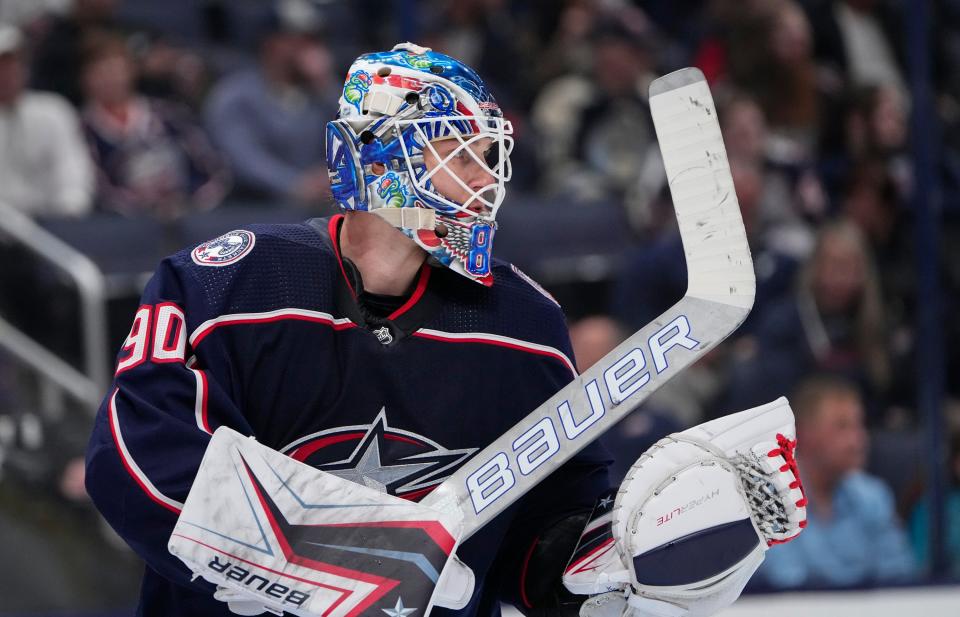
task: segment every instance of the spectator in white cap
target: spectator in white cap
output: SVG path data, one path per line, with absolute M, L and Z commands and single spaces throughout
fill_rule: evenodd
M 92 205 L 93 175 L 89 153 L 79 126 L 77 114 L 67 101 L 59 95 L 26 90 L 26 66 L 21 33 L 14 27 L 0 24 L 0 202 L 32 216 L 75 216 L 87 213 Z

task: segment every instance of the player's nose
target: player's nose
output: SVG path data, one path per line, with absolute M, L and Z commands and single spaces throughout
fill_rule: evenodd
M 468 184 L 471 190 L 476 192 L 488 186 L 494 182 L 494 178 L 488 169 L 478 164 L 471 165 L 471 175 L 469 179 Z

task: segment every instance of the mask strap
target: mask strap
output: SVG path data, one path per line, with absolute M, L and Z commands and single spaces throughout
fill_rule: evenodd
M 436 226 L 436 215 L 433 209 L 417 207 L 403 207 L 399 208 L 377 208 L 371 211 L 378 215 L 394 227 L 417 230 L 422 229 L 433 230 Z

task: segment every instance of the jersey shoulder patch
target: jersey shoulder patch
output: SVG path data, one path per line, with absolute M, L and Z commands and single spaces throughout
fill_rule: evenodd
M 512 263 L 508 266 L 516 275 L 549 300 L 559 308 L 561 308 L 559 302 L 544 288 L 532 278 Z
M 201 266 L 220 267 L 231 265 L 246 257 L 254 248 L 257 239 L 253 232 L 242 229 L 238 229 L 226 233 L 216 238 L 200 244 L 191 251 L 191 258 L 194 263 Z

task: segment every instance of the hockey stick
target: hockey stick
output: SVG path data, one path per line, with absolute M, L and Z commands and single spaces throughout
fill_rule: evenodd
M 700 70 L 688 67 L 657 79 L 650 85 L 650 107 L 668 179 L 688 268 L 688 288 L 682 300 L 631 336 L 582 375 L 572 381 L 477 455 L 422 500 L 421 504 L 445 511 L 460 512 L 464 518 L 463 540 L 469 537 L 574 455 L 640 405 L 654 391 L 731 334 L 746 318 L 754 302 L 755 278 L 749 249 L 710 90 Z

